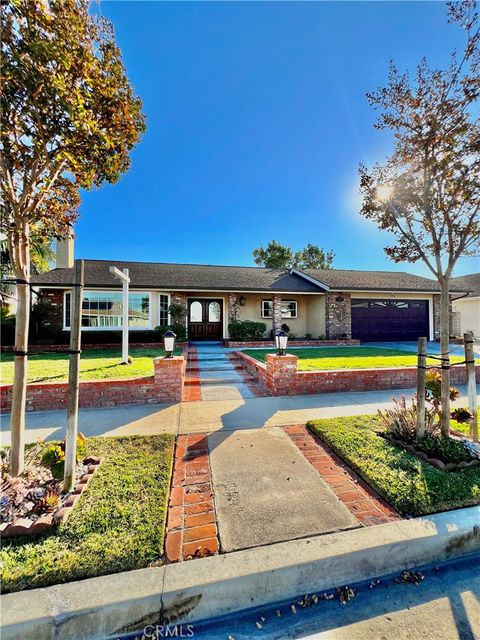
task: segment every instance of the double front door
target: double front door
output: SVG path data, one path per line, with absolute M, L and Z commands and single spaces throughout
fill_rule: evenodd
M 188 336 L 189 340 L 221 340 L 223 337 L 223 301 L 220 299 L 210 299 L 201 298 L 197 299 L 190 299 L 188 306 Z

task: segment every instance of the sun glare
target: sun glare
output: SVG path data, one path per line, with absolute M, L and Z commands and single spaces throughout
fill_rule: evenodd
M 392 197 L 393 193 L 393 186 L 387 183 L 376 188 L 376 196 L 378 200 L 384 202 L 388 200 Z

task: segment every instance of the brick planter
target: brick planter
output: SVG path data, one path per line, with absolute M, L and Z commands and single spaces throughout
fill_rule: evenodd
M 171 358 L 154 358 L 154 376 L 141 378 L 91 381 L 80 382 L 79 389 L 79 408 L 100 407 L 108 407 L 127 404 L 175 403 L 182 400 L 183 387 L 185 368 L 185 361 L 183 356 L 175 356 Z M 27 385 L 27 392 L 26 411 L 54 410 L 65 409 L 68 383 L 36 383 Z M 12 392 L 12 385 L 0 385 L 0 413 L 9 412 L 11 408 Z
M 315 347 L 330 346 L 340 346 L 344 345 L 351 346 L 360 346 L 360 340 L 348 339 L 334 339 L 332 340 L 293 340 L 289 341 L 289 348 L 313 346 Z M 275 341 L 271 340 L 266 340 L 243 342 L 226 339 L 224 342 L 227 347 L 232 348 L 275 348 L 276 346 Z
M 417 367 L 409 367 L 374 369 L 298 371 L 297 366 L 298 357 L 292 354 L 281 356 L 274 354 L 266 354 L 266 364 L 240 351 L 237 355 L 245 368 L 254 377 L 269 395 L 276 396 L 302 395 L 346 391 L 353 392 L 384 390 L 390 390 L 416 387 Z M 466 384 L 466 371 L 464 366 L 451 368 L 451 378 L 452 384 Z M 476 378 L 480 382 L 480 366 L 476 366 Z
M 87 487 L 104 460 L 102 457 L 94 457 L 88 456 L 83 461 L 84 465 L 88 463 L 88 471 L 79 480 L 65 502 L 62 507 L 55 512 L 41 517 L 34 521 L 27 518 L 21 518 L 11 523 L 4 523 L 0 524 L 0 538 L 8 538 L 20 536 L 34 536 L 45 532 L 51 529 L 57 525 L 65 523 L 82 494 Z

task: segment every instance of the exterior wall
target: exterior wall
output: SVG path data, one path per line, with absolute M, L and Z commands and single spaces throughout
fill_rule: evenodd
M 326 336 L 326 328 L 325 305 L 326 298 L 325 295 L 309 296 L 306 300 L 306 312 L 307 316 L 306 333 L 311 334 L 314 339 Z
M 340 339 L 342 338 L 351 339 L 351 297 L 350 293 L 344 292 L 327 292 L 326 296 L 326 335 L 327 339 Z
M 470 331 L 473 331 L 475 337 L 480 337 L 480 297 L 470 297 L 457 300 L 452 302 L 453 311 L 459 313 L 460 317 L 460 334 Z
M 416 387 L 417 371 L 416 367 L 409 367 L 385 369 L 377 369 L 297 371 L 297 356 L 290 354 L 283 356 L 278 356 L 274 354 L 267 354 L 265 364 L 239 351 L 239 356 L 243 365 L 251 375 L 255 377 L 269 395 L 276 396 L 286 396 L 349 391 L 367 391 L 400 389 Z M 466 384 L 466 370 L 464 366 L 458 366 L 451 369 L 452 384 Z M 480 366 L 476 366 L 476 379 L 480 382 Z
M 264 322 L 267 326 L 266 335 L 267 337 L 273 326 L 273 318 L 262 318 L 261 311 L 261 301 L 265 299 L 273 300 L 273 296 L 267 293 L 263 294 L 237 293 L 237 308 L 239 320 L 248 320 L 256 322 Z M 309 321 L 308 316 L 309 312 L 310 298 L 317 298 L 317 296 L 311 295 L 282 294 L 280 297 L 284 300 L 297 300 L 297 318 L 287 319 L 282 319 L 281 324 L 285 323 L 289 326 L 291 333 L 298 337 L 303 337 L 308 331 L 307 326 Z M 240 306 L 238 300 L 242 294 L 246 301 L 245 306 Z
M 155 376 L 144 378 L 108 380 L 81 382 L 79 386 L 79 407 L 106 407 L 127 404 L 174 403 L 181 402 L 183 390 L 185 363 L 183 355 L 171 358 L 155 358 L 154 363 Z M 59 410 L 65 408 L 67 395 L 68 383 L 52 383 L 48 384 L 31 384 L 27 386 L 27 396 L 26 411 Z M 2 385 L 0 389 L 1 393 L 1 413 L 11 411 L 12 385 Z

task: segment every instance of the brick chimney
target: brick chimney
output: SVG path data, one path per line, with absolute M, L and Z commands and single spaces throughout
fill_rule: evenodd
M 56 247 L 56 268 L 72 268 L 74 265 L 74 240 L 73 235 L 62 238 L 61 240 L 57 240 Z

